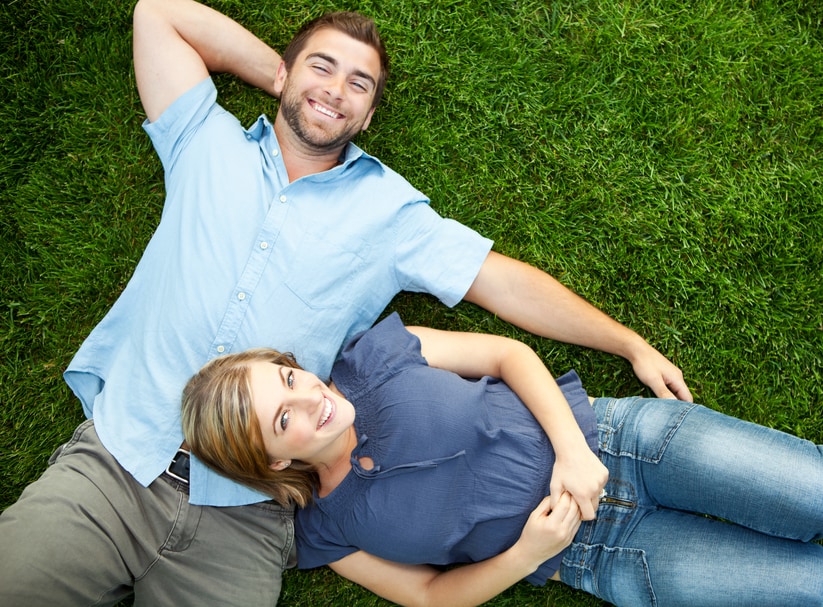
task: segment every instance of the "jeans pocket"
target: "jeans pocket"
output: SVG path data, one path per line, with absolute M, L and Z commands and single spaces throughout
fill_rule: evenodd
M 682 401 L 633 397 L 620 399 L 599 399 L 595 401 L 595 408 L 598 416 L 599 446 L 602 451 L 618 457 L 628 457 L 652 463 L 659 463 L 670 441 L 688 413 L 697 405 Z
M 657 603 L 650 579 L 647 561 L 643 550 L 624 548 L 614 548 L 599 544 L 591 545 L 573 542 L 564 556 L 561 568 L 561 579 L 566 584 L 589 593 L 620 607 L 656 607 Z

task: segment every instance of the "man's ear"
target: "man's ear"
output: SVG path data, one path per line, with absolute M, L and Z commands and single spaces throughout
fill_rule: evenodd
M 281 96 L 285 80 L 287 76 L 287 70 L 284 61 L 281 61 L 277 69 L 274 80 L 273 87 L 274 96 L 278 98 Z
M 367 116 L 361 128 L 361 131 L 366 131 L 370 123 L 374 113 L 376 109 L 376 107 L 372 107 Z
M 287 468 L 292 464 L 291 460 L 278 460 L 270 464 L 270 468 L 275 471 L 281 471 Z

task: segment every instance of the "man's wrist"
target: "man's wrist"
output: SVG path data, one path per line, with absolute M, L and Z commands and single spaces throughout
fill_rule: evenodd
M 617 354 L 629 361 L 632 365 L 649 355 L 649 353 L 657 351 L 646 340 L 634 331 L 627 329 L 628 333 L 626 337 L 622 342 Z

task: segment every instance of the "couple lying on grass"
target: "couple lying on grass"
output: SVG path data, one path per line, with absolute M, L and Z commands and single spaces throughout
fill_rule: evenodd
M 58 448 L 45 471 L 0 518 L 0 603 L 11 605 L 114 604 L 133 593 L 136 605 L 276 605 L 283 569 L 293 564 L 293 503 L 304 504 L 298 515 L 300 558 L 306 568 L 323 564 L 399 603 L 479 603 L 523 577 L 538 584 L 556 578 L 619 605 L 803 604 L 821 602 L 821 547 L 808 542 L 822 533 L 820 450 L 809 443 L 695 407 L 680 370 L 637 334 L 581 300 L 544 271 L 491 251 L 492 241 L 431 209 L 428 197 L 351 140 L 371 123 L 386 81 L 389 57 L 372 21 L 353 13 L 333 13 L 307 23 L 280 54 L 241 25 L 204 5 L 188 0 L 138 0 L 134 12 L 134 69 L 147 132 L 163 165 L 166 196 L 161 222 L 117 302 L 83 343 L 64 375 L 88 416 L 68 442 Z M 396 317 L 350 341 L 373 323 L 396 295 L 402 290 L 430 293 L 451 307 L 463 299 L 538 335 L 623 356 L 656 396 L 684 401 L 596 400 L 592 406 L 574 374 L 554 382 L 532 353 L 504 339 L 405 329 Z M 262 114 L 248 129 L 219 103 L 212 72 L 229 73 L 279 99 L 273 120 Z M 288 357 L 260 351 L 229 373 L 236 358 L 216 361 L 188 390 L 186 432 L 198 458 L 183 456 L 180 395 L 188 379 L 211 358 L 261 345 L 290 349 L 307 369 L 334 380 L 332 390 L 298 369 Z M 721 523 L 689 512 L 704 512 L 734 523 Z M 205 468 L 200 458 L 243 485 Z M 331 374 L 336 355 L 348 343 L 342 360 Z
M 527 345 L 502 337 L 404 326 L 396 313 L 348 342 L 327 386 L 288 355 L 264 348 L 213 359 L 187 384 L 183 401 L 184 434 L 194 454 L 218 472 L 267 494 L 279 502 L 300 504 L 296 519 L 298 565 L 304 569 L 324 565 L 389 600 L 402 604 L 477 605 L 524 578 L 537 585 L 556 579 L 618 605 L 823 605 L 823 548 L 812 541 L 823 537 L 823 457 L 818 445 L 684 401 L 641 398 L 590 398 L 573 370 L 555 380 Z

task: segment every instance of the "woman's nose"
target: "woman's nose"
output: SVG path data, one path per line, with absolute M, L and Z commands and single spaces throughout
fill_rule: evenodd
M 291 398 L 292 406 L 303 408 L 310 413 L 317 409 L 322 401 L 322 395 L 318 389 L 301 389 L 293 393 Z

